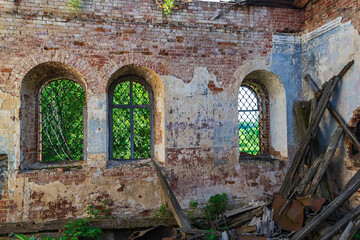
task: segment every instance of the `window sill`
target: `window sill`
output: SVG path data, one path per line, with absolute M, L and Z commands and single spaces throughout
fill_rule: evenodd
M 23 170 L 23 172 L 41 170 L 51 170 L 56 169 L 60 172 L 66 170 L 75 169 L 79 169 L 83 167 L 86 163 L 86 161 L 70 161 L 68 162 L 57 162 L 53 163 L 45 162 L 37 162 L 33 164 L 32 164 Z
M 152 164 L 151 162 L 151 158 L 146 158 L 148 159 L 134 160 L 108 160 L 107 165 L 107 169 L 108 169 L 125 166 L 134 166 L 139 167 L 144 166 L 148 166 Z
M 241 157 L 240 155 L 239 160 L 241 162 L 248 162 L 252 161 L 263 162 L 268 162 L 281 161 L 281 160 L 276 158 L 271 155 L 265 155 L 261 156 L 245 156 Z

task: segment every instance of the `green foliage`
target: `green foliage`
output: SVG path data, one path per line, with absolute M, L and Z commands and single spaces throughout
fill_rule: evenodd
M 78 240 L 83 238 L 92 239 L 96 239 L 96 240 L 100 239 L 102 232 L 101 228 L 96 228 L 92 226 L 91 227 L 90 220 L 86 218 L 81 218 L 83 219 L 73 220 L 69 221 L 65 226 L 65 231 L 62 237 L 61 236 L 61 240 Z
M 164 3 L 162 4 L 163 12 L 166 16 L 167 15 L 173 13 L 172 9 L 174 8 L 174 4 L 175 0 L 164 0 Z
M 164 204 L 161 204 L 160 208 L 155 211 L 155 216 L 161 218 L 161 217 L 165 217 L 167 213 L 167 211 L 166 204 L 162 203 Z
M 197 208 L 199 204 L 198 201 L 194 200 L 195 201 L 191 201 L 189 205 L 191 209 L 192 208 Z
M 96 228 L 91 225 L 91 223 L 99 219 L 108 217 L 110 214 L 110 210 L 109 208 L 111 204 L 110 200 L 108 198 L 102 201 L 102 206 L 98 206 L 96 207 L 92 205 L 87 207 L 87 211 L 88 217 L 83 218 L 75 220 L 71 220 L 64 226 L 65 230 L 64 234 L 62 236 L 59 240 L 71 240 L 92 239 L 99 240 L 103 231 L 99 228 Z M 22 240 L 35 240 L 33 236 L 29 239 L 24 235 L 18 234 L 14 234 L 18 239 Z M 45 237 L 43 238 L 39 238 L 36 240 L 57 240 L 52 237 Z
M 83 108 L 85 105 L 85 93 L 82 87 L 78 84 L 72 81 L 64 79 L 53 81 L 44 86 L 41 91 L 41 147 L 42 161 L 47 162 L 70 160 L 83 160 Z
M 110 199 L 106 198 L 108 199 L 103 200 L 102 203 L 104 205 L 96 207 L 92 205 L 88 206 L 87 210 L 88 218 L 89 219 L 102 219 L 107 218 L 110 214 L 111 210 L 109 209 L 110 203 L 111 205 Z
M 219 217 L 219 215 L 223 213 L 227 210 L 227 205 L 228 203 L 227 198 L 227 194 L 225 193 L 221 193 L 223 194 L 218 194 L 214 195 L 209 198 L 207 206 L 204 209 L 206 218 L 210 221 L 214 220 L 214 219 Z
M 150 108 L 134 108 L 132 109 L 126 105 L 150 105 L 149 94 L 143 85 L 133 80 L 131 85 L 129 80 L 118 84 L 114 89 L 113 102 L 114 105 L 119 105 L 126 106 L 123 108 L 113 108 L 113 155 L 115 159 L 142 159 L 151 157 L 151 147 L 150 124 Z M 133 131 L 134 153 L 131 157 L 131 116 L 133 121 Z
M 360 233 L 359 231 L 356 235 L 355 233 L 354 239 L 357 239 L 355 240 L 360 239 Z
M 198 201 L 194 200 L 195 201 L 192 201 L 189 203 L 190 209 L 187 213 L 187 216 L 190 220 L 194 220 L 194 211 L 198 206 L 199 205 Z
M 239 125 L 239 149 L 240 153 L 243 152 L 250 154 L 257 155 L 260 151 L 260 138 L 259 125 L 256 121 L 256 123 L 250 122 L 240 122 Z
M 69 5 L 70 9 L 73 10 L 80 9 L 82 7 L 81 2 L 83 0 L 70 0 Z
M 36 237 L 32 236 L 29 238 L 28 239 L 25 235 L 19 234 L 14 234 L 14 236 L 21 240 L 35 240 L 35 238 Z M 37 240 L 56 240 L 56 238 L 50 237 L 43 237 L 41 238 L 37 238 Z
M 215 229 L 211 228 L 210 229 L 206 231 L 205 240 L 218 240 L 219 238 L 218 234 L 217 234 Z

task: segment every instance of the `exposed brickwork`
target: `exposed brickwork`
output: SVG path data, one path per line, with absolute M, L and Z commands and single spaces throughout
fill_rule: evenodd
M 81 84 L 86 89 L 87 99 L 93 98 L 95 103 L 88 102 L 90 123 L 88 135 L 107 130 L 100 124 L 105 117 L 100 110 L 106 109 L 106 100 L 100 101 L 106 95 L 109 84 L 121 74 L 129 74 L 126 69 L 130 66 L 143 66 L 134 68 L 129 72 L 146 78 L 147 70 L 161 76 L 164 86 L 154 83 L 151 87 L 157 88 L 157 99 L 165 99 L 167 109 L 156 101 L 157 113 L 163 120 L 155 114 L 155 144 L 164 144 L 167 164 L 166 168 L 171 186 L 182 204 L 186 195 L 199 196 L 204 191 L 206 196 L 221 192 L 231 192 L 234 198 L 250 194 L 243 189 L 255 186 L 257 181 L 264 185 L 278 181 L 282 177 L 281 173 L 254 179 L 244 173 L 249 167 L 239 168 L 237 147 L 219 145 L 224 141 L 229 145 L 232 132 L 226 108 L 216 103 L 235 82 L 243 79 L 235 79 L 234 72 L 246 61 L 262 57 L 267 58 L 272 49 L 272 33 L 277 32 L 299 32 L 303 27 L 304 15 L 302 10 L 241 6 L 233 8 L 217 19 L 213 20 L 227 5 L 217 3 L 195 2 L 183 5 L 168 17 L 164 16 L 153 1 L 113 0 L 106 2 L 98 0 L 86 1 L 81 11 L 72 12 L 65 1 L 21 0 L 16 4 L 11 1 L 0 0 L 0 85 L 1 91 L 17 100 L 8 111 L 18 125 L 4 128 L 8 132 L 4 141 L 11 139 L 11 167 L 14 172 L 10 174 L 12 195 L 4 194 L 3 208 L 0 208 L 0 221 L 18 221 L 31 220 L 40 222 L 54 219 L 75 217 L 85 213 L 87 206 L 109 196 L 114 202 L 113 216 L 123 216 L 148 215 L 161 204 L 162 193 L 150 163 L 128 164 L 112 167 L 107 166 L 106 149 L 95 150 L 87 159 L 106 163 L 96 168 L 85 164 L 84 169 L 27 171 L 26 167 L 37 161 L 36 131 L 38 90 L 45 81 L 60 77 L 71 79 Z M 162 88 L 171 88 L 179 82 L 177 91 L 189 88 L 186 96 L 191 100 L 188 109 L 183 109 L 183 104 Z M 282 166 L 276 165 L 272 167 L 258 166 L 259 174 L 269 170 L 274 172 Z M 223 133 L 221 126 L 230 131 L 218 137 L 221 141 L 214 142 L 214 135 Z M 204 100 L 204 106 L 190 99 L 201 96 Z M 195 82 L 205 77 L 212 78 L 202 85 Z M 165 124 L 165 118 L 162 114 L 167 114 L 166 132 L 160 127 Z M 187 116 L 189 108 L 198 115 Z M 181 116 L 173 121 L 168 120 L 174 115 Z M 214 111 L 216 105 L 224 113 Z M 236 98 L 233 107 L 236 118 Z M 185 131 L 188 139 L 180 135 Z M 19 173 L 13 173 L 20 167 Z M 202 89 L 195 89 L 198 84 Z
M 81 12 L 75 14 L 70 12 L 63 2 L 56 1 L 48 5 L 43 5 L 23 0 L 17 8 L 10 2 L 4 2 L 2 41 L 2 52 L 15 52 L 14 57 L 9 61 L 2 61 L 1 74 L 8 80 L 10 69 L 19 64 L 12 72 L 8 91 L 16 91 L 19 85 L 19 81 L 30 69 L 43 61 L 41 55 L 50 55 L 53 61 L 61 60 L 74 67 L 84 74 L 89 86 L 92 91 L 99 91 L 99 86 L 109 77 L 109 66 L 122 64 L 149 62 L 145 65 L 157 66 L 154 71 L 166 67 L 171 74 L 187 81 L 191 80 L 191 68 L 195 65 L 206 65 L 224 82 L 233 82 L 231 71 L 245 60 L 260 55 L 266 55 L 272 47 L 271 41 L 273 32 L 295 32 L 301 30 L 303 13 L 298 10 L 242 6 L 230 11 L 218 20 L 211 20 L 224 6 L 218 4 L 198 2 L 187 5 L 168 18 L 163 17 L 153 1 L 144 1 L 140 2 L 126 1 L 97 5 L 95 0 Z M 27 56 L 35 52 L 32 57 Z M 13 9 L 16 13 L 10 13 Z M 71 54 L 67 55 L 64 50 Z M 133 58 L 134 54 L 139 56 Z M 89 74 L 94 76 L 85 76 Z
M 306 6 L 305 17 L 305 30 L 310 31 L 314 30 L 319 27 L 330 21 L 335 19 L 341 16 L 343 22 L 351 21 L 353 26 L 360 32 L 360 10 L 359 1 L 347 0 L 323 0 L 317 1 L 313 0 Z
M 9 218 L 14 214 L 16 209 L 16 205 L 14 205 L 14 200 L 9 197 L 9 193 L 8 191 L 4 191 L 2 195 L 0 197 L 0 222 L 5 222 L 9 221 Z

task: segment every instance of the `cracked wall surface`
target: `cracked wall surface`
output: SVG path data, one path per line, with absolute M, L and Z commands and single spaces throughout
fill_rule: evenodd
M 327 66 L 319 53 L 338 47 L 336 37 L 318 50 L 309 43 L 300 42 L 301 31 L 307 31 L 304 25 L 305 15 L 303 10 L 242 6 L 234 7 L 219 18 L 213 19 L 228 6 L 217 3 L 197 2 L 185 4 L 168 17 L 164 16 L 153 1 L 110 1 L 105 4 L 97 0 L 85 2 L 81 11 L 71 11 L 64 1 L 37 1 L 23 0 L 17 5 L 12 2 L 0 0 L 0 114 L 0 153 L 8 156 L 8 188 L 2 197 L 3 203 L 0 221 L 7 222 L 35 221 L 40 222 L 84 216 L 88 205 L 100 204 L 106 198 L 112 199 L 112 215 L 119 218 L 140 217 L 151 217 L 164 200 L 155 172 L 148 160 L 118 163 L 108 158 L 108 134 L 107 93 L 109 85 L 118 77 L 128 74 L 135 74 L 147 80 L 155 93 L 155 159 L 164 164 L 163 169 L 178 200 L 185 209 L 192 200 L 206 201 L 210 195 L 226 192 L 233 202 L 241 203 L 266 198 L 265 194 L 274 194 L 278 189 L 298 143 L 296 126 L 292 108 L 294 101 L 308 98 L 307 89 L 300 79 L 309 66 L 312 51 L 316 56 L 313 60 L 321 69 Z M 44 170 L 34 170 L 33 163 L 24 154 L 22 136 L 31 130 L 31 124 L 24 124 L 24 118 L 30 123 L 35 120 L 21 108 L 27 96 L 21 85 L 29 72 L 34 80 L 52 78 L 51 71 L 56 71 L 56 75 L 81 80 L 87 95 L 87 159 L 74 167 L 65 166 Z M 237 96 L 239 87 L 244 80 L 258 80 L 268 89 L 270 101 L 270 145 L 274 159 L 265 161 L 252 160 L 242 161 L 238 148 Z M 353 54 L 357 53 L 357 36 L 349 24 L 340 28 L 351 35 L 346 38 L 352 47 Z M 315 69 L 313 77 L 327 77 L 328 71 Z M 36 72 L 37 66 L 62 66 Z M 334 72 L 341 63 L 333 54 Z M 342 97 L 344 104 L 353 98 Z M 350 108 L 343 113 L 350 118 Z M 36 86 L 28 83 L 27 90 Z

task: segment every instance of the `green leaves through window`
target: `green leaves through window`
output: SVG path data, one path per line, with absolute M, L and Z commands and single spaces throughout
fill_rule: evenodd
M 135 76 L 127 76 L 116 80 L 110 87 L 109 92 L 110 96 L 109 100 L 110 112 L 109 118 L 110 132 L 110 158 L 115 160 L 128 159 L 141 159 L 150 158 L 152 155 L 153 133 L 152 127 L 152 92 L 150 87 L 147 82 L 142 79 Z

